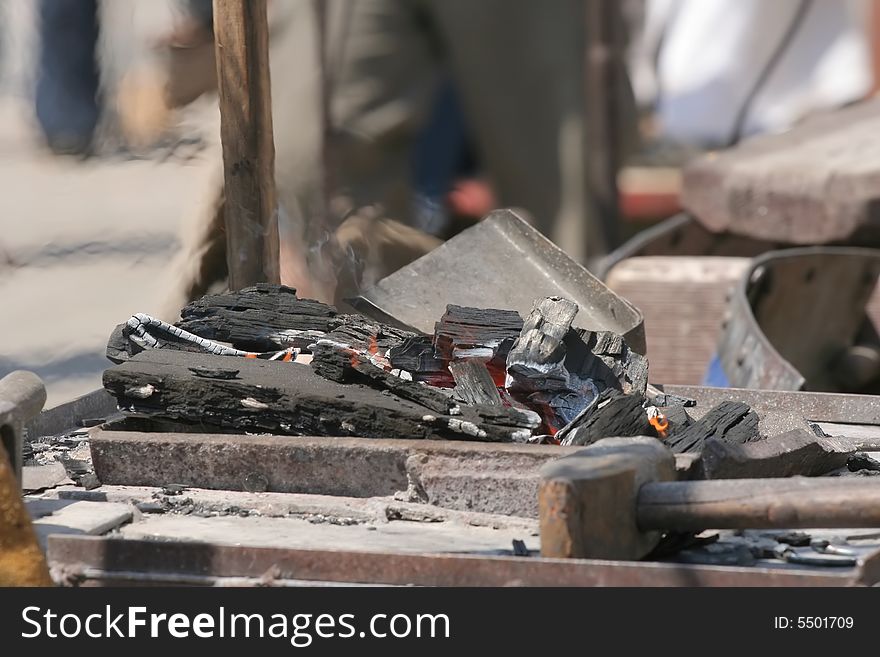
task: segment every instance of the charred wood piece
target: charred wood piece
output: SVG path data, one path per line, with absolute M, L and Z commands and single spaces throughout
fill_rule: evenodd
M 833 439 L 823 439 L 804 429 L 795 429 L 772 437 L 740 443 L 733 443 L 717 438 L 706 439 L 701 456 L 704 478 L 716 479 L 786 477 L 791 476 L 812 476 L 824 474 L 842 467 L 851 459 L 852 452 L 840 448 Z
M 460 404 L 440 389 L 400 377 L 386 371 L 371 360 L 369 355 L 325 340 L 314 345 L 314 356 L 311 364 L 316 373 L 342 383 L 358 383 L 371 386 L 422 406 L 428 412 L 422 419 L 436 428 L 446 429 L 465 438 L 476 438 L 481 440 L 526 442 L 541 422 L 539 415 L 527 409 L 483 404 Z
M 846 465 L 848 470 L 851 472 L 867 471 L 880 472 L 880 461 L 877 460 L 862 452 L 858 452 L 849 456 Z
M 653 435 L 643 403 L 645 398 L 634 394 L 627 395 L 608 387 L 600 393 L 595 407 L 559 432 L 557 437 L 563 445 L 589 445 L 603 438 L 615 437 L 649 436 Z
M 475 359 L 456 361 L 449 364 L 449 370 L 453 377 L 456 385 L 454 391 L 455 397 L 468 404 L 485 405 L 502 405 L 502 398 L 485 364 Z
M 597 397 L 599 390 L 593 381 L 588 378 L 582 378 L 568 370 L 566 340 L 571 333 L 571 324 L 578 310 L 577 304 L 559 297 L 548 297 L 537 301 L 525 322 L 521 333 L 507 357 L 506 389 L 516 396 L 520 396 L 531 406 L 541 409 L 547 431 L 553 432 L 563 428 L 581 414 Z
M 666 431 L 666 436 L 672 436 L 680 432 L 694 424 L 694 420 L 690 417 L 684 407 L 680 405 L 671 405 L 673 406 L 658 407 L 658 411 L 665 417 L 668 423 Z
M 400 344 L 389 349 L 387 356 L 392 368 L 402 370 L 410 373 L 414 381 L 423 381 L 430 385 L 446 388 L 454 387 L 455 382 L 447 366 L 447 362 L 435 357 L 434 352 L 433 338 L 429 336 L 416 336 L 407 338 Z
M 457 404 L 448 396 L 436 388 L 411 381 L 392 374 L 379 365 L 377 357 L 369 353 L 329 340 L 320 341 L 313 345 L 312 369 L 321 376 L 338 383 L 358 383 L 386 390 L 418 404 L 435 413 L 448 414 Z
M 563 341 L 569 332 L 573 320 L 578 311 L 578 304 L 560 297 L 547 297 L 536 302 L 531 312 L 525 321 L 521 333 L 511 348 L 507 358 L 507 368 L 508 376 L 505 388 L 512 392 L 519 391 L 552 393 L 570 390 L 570 377 L 565 365 L 566 349 Z
M 565 364 L 567 370 L 582 379 L 591 379 L 599 389 L 612 388 L 619 390 L 625 394 L 645 395 L 648 378 L 648 362 L 646 357 L 631 350 L 622 336 L 611 332 L 574 329 L 566 336 L 565 344 L 567 353 Z
M 507 389 L 515 395 L 525 395 L 529 404 L 542 409 L 549 430 L 561 430 L 567 426 L 581 426 L 599 393 L 607 389 L 637 395 L 639 404 L 643 401 L 647 383 L 647 359 L 629 349 L 622 337 L 611 332 L 574 329 L 570 326 L 578 310 L 577 304 L 558 297 L 548 297 L 537 302 L 525 323 L 521 334 L 507 357 Z
M 702 418 L 688 427 L 671 435 L 664 443 L 675 453 L 700 453 L 706 441 L 710 439 L 720 440 L 729 443 L 745 443 L 761 439 L 758 427 L 758 416 L 747 404 L 731 401 L 724 401 L 712 409 Z
M 400 396 L 368 379 L 370 385 L 355 383 L 343 385 L 320 376 L 307 365 L 246 359 L 237 361 L 238 379 L 209 379 L 194 374 L 191 369 L 222 369 L 229 359 L 219 356 L 159 350 L 150 350 L 104 372 L 104 385 L 117 399 L 120 407 L 144 420 L 155 418 L 160 424 L 170 422 L 211 430 L 215 429 L 294 435 L 357 436 L 383 438 L 414 438 L 461 439 L 510 442 L 527 440 L 540 421 L 535 414 L 504 407 L 452 406 L 447 413 L 434 412 L 422 404 Z M 427 388 L 419 384 L 409 383 L 411 387 Z
M 296 350 L 292 348 L 262 352 L 251 352 L 240 350 L 222 343 L 202 337 L 141 312 L 132 316 L 121 328 L 118 338 L 130 346 L 119 349 L 120 360 L 113 358 L 110 349 L 116 347 L 117 332 L 111 336 L 111 344 L 108 348 L 108 356 L 117 363 L 128 358 L 135 350 L 169 348 L 185 351 L 210 353 L 216 355 L 254 358 L 289 361 L 296 357 Z
M 497 385 L 504 386 L 507 354 L 522 330 L 523 320 L 517 312 L 508 310 L 485 309 L 448 305 L 445 313 L 435 325 L 434 339 L 435 357 L 448 363 L 454 360 L 477 358 L 485 362 Z
M 370 352 L 372 354 L 380 354 L 384 362 L 388 362 L 387 356 L 390 349 L 402 346 L 404 342 L 421 337 L 412 332 L 382 324 L 360 315 L 340 315 L 341 324 L 322 337 L 339 343 L 348 345 L 357 350 Z
M 319 334 L 326 334 L 341 325 L 343 321 L 334 307 L 316 301 L 298 298 L 294 289 L 282 285 L 258 284 L 238 292 L 216 295 L 207 295 L 183 308 L 177 326 L 204 338 L 231 343 L 235 348 L 250 351 L 270 351 L 288 347 L 305 348 Z
M 653 396 L 648 395 L 650 402 L 659 408 L 684 407 L 693 407 L 697 405 L 696 400 L 689 398 L 661 392 L 659 392 Z
M 128 322 L 124 322 L 115 327 L 109 339 L 105 354 L 112 363 L 120 363 L 126 361 L 136 354 L 143 352 L 147 347 L 132 339 L 132 329 Z M 181 339 L 171 333 L 161 332 L 152 348 L 157 348 L 196 353 L 204 353 L 207 351 L 195 342 Z

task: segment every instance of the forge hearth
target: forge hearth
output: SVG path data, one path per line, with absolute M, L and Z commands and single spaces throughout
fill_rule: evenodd
M 804 422 L 777 427 L 758 416 L 748 404 L 727 399 L 696 407 L 693 399 L 667 394 L 648 385 L 648 361 L 616 333 L 577 328 L 578 304 L 561 297 L 538 298 L 526 318 L 511 310 L 450 305 L 436 322 L 432 336 L 405 330 L 356 314 L 344 314 L 315 301 L 298 299 L 290 287 L 261 285 L 232 294 L 208 296 L 184 308 L 181 321 L 172 326 L 142 315 L 120 326 L 111 337 L 107 354 L 119 363 L 104 373 L 104 387 L 116 398 L 123 417 L 108 425 L 110 429 L 151 432 L 265 434 L 294 436 L 445 440 L 585 446 L 608 437 L 654 436 L 675 452 L 693 458 L 692 476 L 712 476 L 714 472 L 776 471 L 789 474 L 820 474 L 839 466 L 854 450 L 815 434 Z M 703 468 L 702 454 L 711 456 Z
M 617 436 L 644 434 L 647 361 L 616 334 L 572 328 L 578 305 L 560 297 L 537 299 L 532 313 L 524 320 L 516 311 L 449 305 L 430 336 L 391 327 L 360 315 L 342 313 L 315 301 L 299 299 L 289 287 L 261 285 L 232 294 L 207 296 L 183 308 L 181 321 L 172 326 L 141 315 L 120 326 L 111 337 L 107 355 L 121 364 L 104 373 L 105 388 L 115 396 L 130 425 L 141 427 L 153 422 L 214 431 L 243 431 L 296 435 L 455 439 L 503 442 L 556 442 L 551 436 L 572 424 L 585 422 L 591 412 L 601 413 L 610 392 L 628 398 L 640 421 L 614 427 Z

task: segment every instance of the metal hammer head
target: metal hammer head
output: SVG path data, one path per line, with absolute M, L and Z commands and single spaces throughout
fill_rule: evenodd
M 639 488 L 647 482 L 671 481 L 676 478 L 674 454 L 656 438 L 605 438 L 577 453 L 549 463 L 542 468 L 539 496 L 541 555 L 547 557 L 618 559 L 641 559 L 659 543 L 660 532 L 642 532 L 637 525 L 637 499 Z
M 19 370 L 11 373 L 0 379 L 0 449 L 5 450 L 16 478 L 21 482 L 22 454 L 22 433 L 25 422 L 36 416 L 41 410 L 46 400 L 46 390 L 40 378 L 31 372 Z

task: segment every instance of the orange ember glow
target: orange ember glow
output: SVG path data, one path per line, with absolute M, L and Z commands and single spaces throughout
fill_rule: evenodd
M 661 438 L 666 438 L 666 433 L 669 426 L 668 419 L 664 415 L 660 414 L 658 416 L 649 418 L 649 422 L 655 429 L 660 437 Z

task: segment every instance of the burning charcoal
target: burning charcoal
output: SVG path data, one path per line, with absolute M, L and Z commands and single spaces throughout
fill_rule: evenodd
M 519 408 L 478 404 L 470 405 L 459 405 L 439 389 L 399 378 L 370 362 L 364 354 L 323 341 L 315 345 L 312 366 L 317 373 L 324 375 L 329 372 L 334 381 L 365 384 L 382 389 L 402 399 L 418 404 L 427 411 L 422 420 L 430 426 L 447 430 L 453 434 L 484 440 L 527 441 L 541 422 L 540 417 L 532 411 Z
M 590 380 L 582 381 L 576 380 L 578 385 L 584 386 L 578 391 L 567 390 L 559 393 L 534 392 L 526 398 L 529 406 L 539 409 L 544 416 L 546 424 L 550 430 L 557 430 L 572 423 L 594 407 L 599 395 L 598 390 Z
M 702 451 L 704 442 L 710 437 L 733 444 L 753 441 L 761 439 L 758 429 L 758 417 L 748 405 L 740 402 L 724 401 L 710 411 L 701 419 L 685 429 L 677 432 L 664 442 L 676 453 L 698 453 Z
M 636 395 L 640 404 L 647 385 L 647 359 L 629 349 L 622 337 L 613 333 L 570 328 L 578 309 L 574 302 L 551 296 L 536 303 L 508 357 L 507 389 L 543 415 L 547 429 L 552 432 L 568 425 L 580 425 L 601 391 L 608 389 Z
M 569 390 L 569 375 L 564 364 L 566 349 L 563 343 L 579 307 L 574 302 L 558 297 L 549 297 L 536 302 L 507 358 L 507 368 L 508 376 L 505 387 L 510 391 L 547 392 L 564 392 Z
M 644 399 L 637 395 L 626 395 L 616 390 L 609 388 L 600 393 L 595 407 L 571 424 L 565 427 L 556 435 L 562 445 L 588 445 L 607 437 L 651 436 L 652 432 L 643 404 Z
M 318 341 L 313 350 L 314 355 L 311 365 L 315 372 L 331 380 L 342 383 L 351 382 L 361 382 L 388 390 L 401 398 L 413 401 L 436 413 L 447 414 L 454 403 L 444 394 L 435 388 L 405 380 L 391 374 L 370 361 L 368 354 L 327 341 Z
M 691 426 L 694 422 L 692 418 L 687 413 L 684 406 L 680 405 L 670 405 L 672 406 L 660 407 L 658 409 L 665 417 L 668 423 L 665 436 L 670 437 L 674 436 L 679 432 Z
M 435 357 L 434 352 L 433 338 L 429 336 L 416 336 L 405 339 L 401 344 L 391 348 L 388 353 L 388 358 L 393 368 L 409 372 L 412 376 L 414 381 L 423 381 L 430 385 L 440 387 L 453 387 L 455 382 L 448 368 L 446 362 Z
M 565 366 L 568 371 L 582 379 L 591 379 L 600 390 L 607 388 L 614 388 L 627 394 L 645 395 L 648 376 L 648 363 L 645 357 L 631 350 L 621 336 L 607 331 L 589 331 L 581 329 L 573 329 L 565 338 L 566 353 Z
M 420 337 L 414 333 L 379 323 L 375 321 L 359 315 L 341 315 L 342 323 L 337 327 L 326 334 L 325 338 L 351 347 L 358 350 L 368 351 L 372 354 L 379 354 L 383 358 L 387 359 L 389 349 L 401 346 L 405 341 Z
M 434 339 L 435 357 L 446 362 L 469 358 L 478 358 L 485 362 L 497 385 L 504 385 L 507 353 L 519 335 L 523 325 L 522 318 L 515 311 L 491 309 L 482 309 L 452 305 L 448 305 L 445 314 L 435 326 Z
M 570 374 L 565 364 L 567 353 L 564 341 L 570 330 L 571 323 L 578 310 L 577 305 L 570 301 L 557 297 L 549 297 L 536 302 L 507 358 L 507 374 L 505 386 L 514 397 L 519 397 L 529 406 L 539 411 L 544 419 L 546 430 L 552 433 L 568 424 L 596 399 L 598 390 L 592 381 Z
M 474 359 L 449 363 L 449 370 L 454 378 L 456 384 L 455 391 L 455 396 L 468 404 L 502 405 L 502 399 L 495 384 L 484 363 Z

